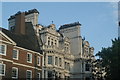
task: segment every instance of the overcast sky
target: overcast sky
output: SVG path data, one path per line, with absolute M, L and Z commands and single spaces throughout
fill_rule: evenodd
M 83 25 L 81 27 L 81 31 L 82 37 L 86 37 L 85 38 L 88 42 L 89 40 L 90 46 L 95 48 L 95 53 L 97 53 L 102 47 L 106 47 L 111 46 L 111 39 L 113 39 L 118 36 L 118 27 L 117 23 L 118 19 L 118 11 L 117 2 L 13 2 L 3 2 L 2 5 L 2 27 L 7 29 L 8 27 L 8 23 L 7 19 L 12 15 L 19 11 L 26 11 L 35 8 L 40 12 L 39 17 L 39 24 L 48 25 L 52 23 L 52 20 L 55 25 L 56 25 L 57 29 L 61 26 L 59 25 L 67 24 L 80 21 L 79 22 Z

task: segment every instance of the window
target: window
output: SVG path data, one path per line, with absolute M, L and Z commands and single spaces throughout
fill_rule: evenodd
M 48 56 L 48 64 L 52 64 L 52 56 Z
M 53 74 L 52 71 L 48 71 L 48 80 L 50 77 L 51 79 L 53 75 L 51 74 Z
M 57 41 L 55 39 L 55 45 L 57 45 Z
M 66 65 L 64 66 L 66 70 L 67 68 L 67 63 L 65 62 L 64 64 Z
M 86 63 L 85 66 L 85 71 L 90 71 L 90 64 Z
M 58 57 L 55 57 L 55 65 L 58 65 Z
M 38 56 L 37 63 L 39 67 L 41 63 L 41 58 Z
M 12 78 L 18 78 L 18 68 L 14 67 L 12 69 Z
M 0 63 L 0 75 L 5 76 L 5 64 Z
M 60 57 L 59 59 L 59 65 L 61 68 L 62 65 L 62 61 Z
M 70 64 L 68 62 L 68 69 L 70 72 Z
M 32 78 L 32 71 L 31 70 L 27 70 L 26 75 L 27 80 L 31 80 Z
M 53 42 L 51 42 L 51 45 L 53 45 Z
M 19 60 L 18 59 L 18 50 L 14 49 L 13 52 L 13 59 Z
M 0 54 L 2 55 L 6 55 L 6 45 L 2 44 L 0 44 Z
M 50 41 L 48 39 L 48 45 L 50 45 Z
M 29 53 L 27 55 L 27 62 L 32 63 L 32 55 L 33 54 Z
M 37 80 L 40 80 L 40 73 L 37 73 Z

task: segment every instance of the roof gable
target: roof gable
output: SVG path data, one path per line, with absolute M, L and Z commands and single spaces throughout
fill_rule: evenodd
M 1 31 L 0 32 L 0 39 L 2 42 L 6 42 L 11 44 L 16 45 L 16 43 L 14 41 Z

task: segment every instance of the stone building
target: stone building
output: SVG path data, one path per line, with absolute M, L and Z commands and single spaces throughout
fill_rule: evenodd
M 23 33 L 21 34 L 25 34 L 24 27 L 20 27 L 25 25 L 25 23 L 32 23 L 34 31 L 38 41 L 39 47 L 43 54 L 43 59 L 42 78 L 76 78 L 86 80 L 90 80 L 91 76 L 92 78 L 92 73 L 91 60 L 94 59 L 93 52 L 94 54 L 94 48 L 90 46 L 89 42 L 82 38 L 81 34 L 80 33 L 80 28 L 81 24 L 78 22 L 67 24 L 60 26 L 59 30 L 56 30 L 56 28 L 55 24 L 51 24 L 47 26 L 45 26 L 38 24 L 38 18 L 39 12 L 35 9 L 24 12 L 19 12 L 8 19 L 9 23 L 9 29 L 13 32 L 14 32 L 18 33 L 18 29 Z M 23 23 L 20 25 L 16 25 L 19 23 Z M 24 16 L 24 18 L 23 18 L 19 16 Z M 16 27 L 17 26 L 17 29 Z

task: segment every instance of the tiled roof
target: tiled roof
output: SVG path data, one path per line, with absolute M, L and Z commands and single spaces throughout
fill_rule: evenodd
M 3 28 L 2 27 L 2 32 L 5 34 L 15 42 L 16 42 L 17 46 L 31 50 L 41 53 L 41 51 L 38 43 L 37 36 L 36 36 L 34 31 L 30 23 L 26 23 L 27 32 L 26 30 L 27 34 L 25 35 L 12 33 L 12 32 Z
M 63 29 L 76 26 L 79 25 L 81 26 L 82 25 L 78 22 L 73 22 L 75 23 L 67 24 L 60 26 L 59 30 L 60 29 Z

